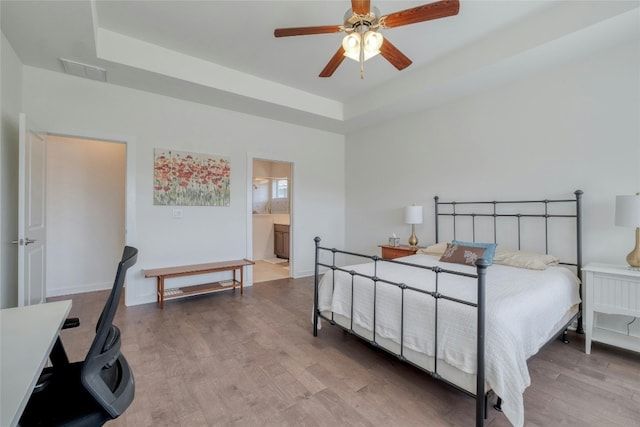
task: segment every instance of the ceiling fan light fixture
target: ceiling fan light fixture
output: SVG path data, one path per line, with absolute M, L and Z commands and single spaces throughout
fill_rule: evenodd
M 360 62 L 361 48 L 364 50 L 364 62 L 380 53 L 380 48 L 384 40 L 381 34 L 371 30 L 362 34 L 355 32 L 353 32 L 344 37 L 342 44 L 345 52 L 343 55 L 355 61 Z

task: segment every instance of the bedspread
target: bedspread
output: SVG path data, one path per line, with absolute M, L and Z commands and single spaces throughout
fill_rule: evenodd
M 531 382 L 526 362 L 534 354 L 557 332 L 558 324 L 579 301 L 579 280 L 569 269 L 560 266 L 537 271 L 498 265 L 493 265 L 487 269 L 486 296 L 485 363 L 486 382 L 503 400 L 503 411 L 513 426 L 522 426 L 524 422 L 523 392 Z M 352 275 L 339 271 L 328 271 L 319 284 L 318 306 L 321 311 L 332 311 L 353 320 L 354 324 L 372 331 L 375 323 L 375 334 L 393 341 L 406 347 L 433 357 L 435 353 L 434 326 L 434 298 L 428 295 L 405 289 L 403 336 L 400 337 L 401 321 L 401 288 L 378 281 L 374 291 L 373 282 L 367 278 L 353 275 L 353 291 L 351 285 Z M 477 308 L 439 298 L 438 307 L 437 357 L 464 372 L 476 374 L 476 360 Z M 435 291 L 436 273 L 430 270 L 386 262 L 378 262 L 375 275 L 380 278 L 424 290 Z M 451 297 L 475 303 L 477 294 L 477 279 L 440 272 L 437 282 L 438 292 Z M 419 254 L 395 260 L 404 262 L 475 274 L 475 267 L 439 262 L 437 257 Z M 343 267 L 370 276 L 374 276 L 374 263 Z M 352 291 L 355 303 L 351 307 Z M 335 273 L 335 287 L 331 285 Z

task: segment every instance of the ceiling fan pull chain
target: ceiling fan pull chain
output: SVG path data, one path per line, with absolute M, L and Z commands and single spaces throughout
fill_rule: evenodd
M 364 77 L 364 60 L 365 62 L 364 55 L 364 23 L 361 19 L 360 23 L 359 30 L 361 42 L 360 45 L 360 76 L 362 80 Z

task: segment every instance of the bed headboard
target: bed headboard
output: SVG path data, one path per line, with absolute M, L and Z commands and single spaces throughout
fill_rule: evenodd
M 576 190 L 572 199 L 496 201 L 457 201 L 443 202 L 435 195 L 435 242 L 455 239 L 470 241 L 494 242 L 505 248 L 550 253 L 559 258 L 562 264 L 576 267 L 576 275 L 580 276 L 582 265 L 581 204 L 582 191 Z

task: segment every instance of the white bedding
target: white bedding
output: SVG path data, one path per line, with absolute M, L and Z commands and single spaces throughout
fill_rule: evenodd
M 540 271 L 495 265 L 488 268 L 486 292 L 485 375 L 487 385 L 503 399 L 503 411 L 513 426 L 522 426 L 524 422 L 523 392 L 530 383 L 526 360 L 537 352 L 557 330 L 558 324 L 580 300 L 578 278 L 566 267 L 553 267 Z M 441 299 L 438 304 L 438 351 L 437 358 L 468 374 L 476 374 L 476 328 L 477 310 L 473 307 Z M 404 300 L 404 347 L 434 357 L 433 297 L 406 289 Z M 401 289 L 378 281 L 376 292 L 375 336 L 400 344 L 401 306 Z M 319 284 L 319 309 L 324 312 L 331 311 L 351 320 L 351 275 L 340 271 L 328 271 Z M 378 262 L 376 277 L 430 291 L 436 290 L 433 271 L 386 262 Z M 354 295 L 353 318 L 354 326 L 373 331 L 373 281 L 354 275 Z M 477 279 L 448 274 L 439 274 L 438 291 L 448 296 L 476 303 Z M 395 260 L 416 264 L 441 267 L 445 269 L 475 274 L 475 267 L 439 262 L 437 257 L 419 254 Z M 372 276 L 375 263 L 368 263 L 343 268 Z M 335 273 L 335 288 L 331 285 Z

